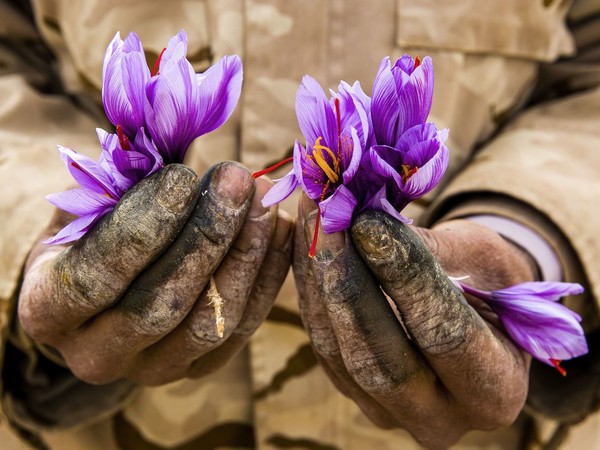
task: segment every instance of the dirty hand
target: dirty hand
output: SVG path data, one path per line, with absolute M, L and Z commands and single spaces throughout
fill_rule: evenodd
M 243 346 L 268 313 L 289 268 L 292 224 L 274 209 L 266 210 L 259 202 L 271 185 L 263 180 L 253 181 L 247 170 L 235 163 L 222 163 L 212 168 L 201 180 L 185 166 L 173 164 L 138 184 L 85 236 L 73 245 L 36 245 L 28 259 L 18 305 L 18 317 L 24 330 L 36 341 L 56 349 L 74 374 L 87 383 L 102 384 L 124 378 L 148 385 L 158 385 L 184 377 L 199 377 L 220 367 Z M 73 217 L 59 211 L 41 240 L 53 235 Z M 223 329 L 221 338 L 215 322 L 215 299 L 222 302 Z
M 384 214 L 371 212 L 361 215 L 348 233 L 320 234 L 314 259 L 307 256 L 313 233 L 316 213 L 314 204 L 305 197 L 300 206 L 293 265 L 299 291 L 302 317 L 316 354 L 324 369 L 340 391 L 354 400 L 372 421 L 381 427 L 406 429 L 423 445 L 430 448 L 448 448 L 470 429 L 491 430 L 510 425 L 522 409 L 527 396 L 529 356 L 515 346 L 503 332 L 498 319 L 489 308 L 472 298 L 465 298 L 447 277 L 469 275 L 469 284 L 482 289 L 496 289 L 534 279 L 535 267 L 528 255 L 486 227 L 466 221 L 445 222 L 430 230 L 406 226 Z

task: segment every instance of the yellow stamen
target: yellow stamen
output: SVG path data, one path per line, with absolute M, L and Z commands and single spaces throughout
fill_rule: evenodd
M 402 165 L 401 168 L 402 172 L 401 176 L 404 183 L 406 183 L 411 176 L 415 174 L 418 170 L 418 167 L 414 167 L 412 168 L 408 165 Z
M 332 150 L 327 147 L 320 144 L 322 137 L 318 137 L 313 148 L 312 156 L 317 164 L 323 171 L 327 177 L 332 183 L 336 183 L 339 179 L 339 160 L 335 155 Z M 324 156 L 323 151 L 327 152 L 331 158 L 333 163 L 333 168 L 329 165 Z

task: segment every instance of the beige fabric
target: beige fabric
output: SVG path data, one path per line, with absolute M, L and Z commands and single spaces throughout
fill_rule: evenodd
M 360 81 L 368 93 L 382 56 L 398 57 L 405 52 L 432 56 L 437 73 L 432 119 L 441 127 L 449 127 L 452 161 L 447 180 L 469 159 L 475 147 L 486 140 L 525 99 L 535 80 L 539 61 L 549 61 L 572 51 L 572 41 L 563 24 L 567 1 L 475 1 L 380 0 L 369 2 L 354 0 L 241 0 L 109 1 L 33 0 L 35 15 L 41 34 L 57 55 L 62 79 L 70 93 L 98 100 L 104 49 L 116 31 L 139 33 L 150 59 L 154 59 L 170 37 L 183 27 L 189 35 L 189 56 L 198 71 L 226 53 L 243 55 L 245 78 L 242 98 L 233 118 L 221 129 L 196 141 L 187 162 L 199 172 L 222 159 L 239 159 L 254 170 L 280 159 L 300 136 L 294 112 L 295 92 L 303 74 L 311 74 L 326 88 L 335 88 L 340 79 Z M 120 415 L 68 430 L 45 429 L 39 434 L 51 449 L 113 449 L 162 448 L 204 448 L 211 430 L 223 424 L 254 424 L 257 446 L 264 449 L 313 447 L 341 449 L 406 449 L 419 448 L 405 432 L 375 429 L 352 402 L 339 394 L 315 362 L 298 316 L 295 290 L 290 276 L 267 322 L 259 329 L 247 350 L 219 372 L 204 380 L 185 380 L 158 388 L 143 388 L 126 403 Z M 29 88 L 21 75 L 0 76 L 0 183 L 5 194 L 0 202 L 0 330 L 5 340 L 23 261 L 36 236 L 48 221 L 51 209 L 42 196 L 62 189 L 69 180 L 54 147 L 59 143 L 90 154 L 98 151 L 94 129 L 99 123 L 87 118 L 63 97 L 46 97 Z M 591 234 L 595 228 L 571 218 L 584 216 L 593 221 L 593 195 L 598 196 L 597 177 L 597 111 L 592 101 L 579 98 L 569 104 L 568 115 L 577 115 L 587 125 L 583 130 L 576 119 L 568 122 L 575 133 L 564 133 L 562 115 L 550 107 L 522 117 L 515 127 L 483 153 L 471 172 L 479 181 L 464 175 L 447 192 L 446 196 L 485 187 L 543 205 L 544 211 L 567 235 L 586 268 L 595 293 L 599 293 L 600 280 L 593 270 L 600 246 Z M 463 439 L 458 449 L 514 449 L 519 444 L 519 425 L 496 433 L 471 433 Z M 594 448 L 598 443 L 598 415 L 589 419 L 567 448 Z M 567 188 L 558 182 L 554 191 L 536 191 L 535 180 L 544 176 L 541 169 L 580 180 Z M 9 447 L 16 437 L 3 425 L 0 436 Z M 414 219 L 421 214 L 426 201 L 410 208 Z M 295 215 L 295 200 L 290 198 L 283 207 Z M 572 155 L 581 159 L 573 164 Z

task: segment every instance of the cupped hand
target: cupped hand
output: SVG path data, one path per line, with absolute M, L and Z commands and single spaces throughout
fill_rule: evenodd
M 300 206 L 293 266 L 299 292 L 302 317 L 317 356 L 329 376 L 341 392 L 353 399 L 375 424 L 388 428 L 398 427 L 408 430 L 418 442 L 429 448 L 448 448 L 470 429 L 491 430 L 507 426 L 515 420 L 526 400 L 530 357 L 514 345 L 503 331 L 498 319 L 488 307 L 472 298 L 465 298 L 447 276 L 470 276 L 465 282 L 482 289 L 496 289 L 534 279 L 535 267 L 527 254 L 486 227 L 463 220 L 442 223 L 431 230 L 407 226 L 382 213 L 370 212 L 359 216 L 348 233 L 319 234 L 316 254 L 313 260 L 307 256 L 315 225 L 316 211 L 313 203 L 305 197 Z
M 248 171 L 238 164 L 229 162 L 213 166 L 201 180 L 185 166 L 174 164 L 138 184 L 124 196 L 120 203 L 85 236 L 72 246 L 50 246 L 40 243 L 32 250 L 26 266 L 18 307 L 18 316 L 24 330 L 36 341 L 56 349 L 74 374 L 87 383 L 101 384 L 124 378 L 148 385 L 158 385 L 184 377 L 199 377 L 220 367 L 243 346 L 268 313 L 288 270 L 291 256 L 292 223 L 274 209 L 264 209 L 259 201 L 271 185 L 263 180 L 253 181 Z M 52 236 L 72 218 L 59 211 L 41 239 Z M 223 330 L 216 326 L 214 301 L 222 302 Z

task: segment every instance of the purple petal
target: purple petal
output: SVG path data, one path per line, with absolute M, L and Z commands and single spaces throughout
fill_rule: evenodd
M 388 154 L 388 159 L 392 159 L 396 154 L 395 158 L 400 158 L 399 152 L 389 146 L 375 145 L 369 151 L 369 158 L 372 169 L 385 180 L 393 180 L 397 188 L 400 189 L 403 185 L 402 177 L 398 172 L 396 168 L 391 165 L 388 161 L 380 156 L 380 154 Z M 402 163 L 393 161 L 399 166 Z
M 489 303 L 498 314 L 508 333 L 513 339 L 518 344 L 535 358 L 547 363 L 550 359 L 563 360 L 570 359 L 587 353 L 588 349 L 583 330 L 578 320 L 569 309 L 558 303 L 538 298 L 514 298 L 509 302 L 499 303 L 495 301 Z
M 111 122 L 115 125 L 122 125 L 126 134 L 133 136 L 137 130 L 144 125 L 144 106 L 145 86 L 150 76 L 142 46 L 138 36 L 134 33 L 130 33 L 124 42 L 120 38 L 119 32 L 107 48 L 103 65 L 103 77 L 102 100 L 106 114 Z
M 420 198 L 434 188 L 439 182 L 443 176 L 448 166 L 449 160 L 449 152 L 445 145 L 441 144 L 436 141 L 419 144 L 426 147 L 438 146 L 438 150 L 432 158 L 422 166 L 418 168 L 418 171 L 411 176 L 407 181 L 403 189 L 404 193 L 409 197 L 416 198 Z
M 81 189 L 72 189 L 66 191 L 47 195 L 46 198 L 50 203 L 63 210 L 77 216 L 92 214 L 108 209 L 112 208 L 117 204 L 117 200 L 113 199 L 101 194 L 87 190 Z
M 407 224 L 411 224 L 412 220 L 402 215 L 386 197 L 380 199 L 380 210 L 388 214 L 403 223 Z M 402 209 L 407 205 L 403 205 Z
M 313 146 L 318 138 L 322 137 L 322 145 L 331 148 L 337 148 L 337 120 L 330 104 L 321 87 L 312 77 L 305 75 L 299 88 L 296 97 L 296 113 L 299 125 L 307 143 L 307 147 Z
M 106 210 L 92 214 L 85 215 L 76 219 L 58 232 L 55 236 L 44 241 L 43 242 L 50 245 L 55 244 L 63 244 L 77 240 L 87 233 L 99 219 L 111 210 L 106 208 Z
M 165 65 L 169 63 L 172 59 L 179 60 L 186 57 L 187 51 L 187 34 L 184 30 L 180 30 L 175 36 L 171 37 L 164 52 L 161 56 L 159 64 L 159 74 L 162 72 Z
M 199 94 L 200 110 L 203 116 L 200 126 L 201 135 L 207 133 L 221 126 L 231 115 L 235 108 L 240 97 L 243 77 L 243 72 L 241 59 L 237 56 L 225 56 L 219 61 L 202 74 L 202 79 L 197 77 Z
M 584 292 L 584 287 L 576 283 L 554 282 L 526 282 L 504 289 L 492 292 L 494 296 L 500 299 L 516 297 L 526 295 L 533 295 L 552 301 L 557 301 L 566 296 L 571 295 L 578 295 Z
M 373 129 L 377 144 L 384 145 L 394 145 L 397 139 L 398 118 L 399 110 L 399 102 L 396 84 L 391 71 L 389 58 L 385 57 L 381 63 L 373 85 L 372 95 L 371 112 L 373 124 Z
M 362 149 L 360 139 L 357 134 L 356 130 L 353 127 L 351 130 L 352 140 L 354 145 L 350 162 L 348 166 L 342 175 L 343 181 L 344 184 L 349 183 L 352 179 L 356 173 L 359 167 L 360 162 L 362 158 Z
M 352 223 L 353 212 L 357 202 L 354 196 L 344 185 L 340 185 L 330 197 L 318 204 L 321 212 L 321 223 L 324 231 L 328 234 L 348 229 Z
M 298 179 L 295 174 L 293 168 L 289 173 L 277 181 L 275 185 L 268 191 L 262 200 L 262 205 L 266 208 L 277 204 L 287 198 L 295 189 L 298 185 Z
M 364 147 L 369 139 L 370 128 L 369 123 L 370 122 L 367 108 L 370 108 L 370 100 L 362 90 L 359 81 L 355 82 L 353 86 L 348 85 L 346 82 L 342 81 L 339 86 L 337 95 L 333 93 L 334 97 L 338 99 L 340 107 L 340 118 L 341 132 L 345 134 L 354 128 L 360 140 L 360 144 Z M 335 98 L 331 102 L 333 108 L 335 108 Z
M 433 64 L 430 57 L 425 57 L 420 66 L 415 69 L 410 75 L 408 80 L 398 94 L 400 110 L 398 127 L 396 131 L 399 134 L 415 125 L 425 122 L 430 112 L 433 96 L 434 81 L 433 68 Z M 391 70 L 395 77 L 403 76 L 404 72 L 398 69 L 397 71 Z
M 320 199 L 324 192 L 324 189 L 326 185 L 326 177 L 321 168 L 314 162 L 314 158 L 312 159 L 308 158 L 307 151 L 297 140 L 294 147 L 293 162 L 294 171 L 302 189 L 306 193 L 308 197 L 315 201 Z
M 90 190 L 102 194 L 106 194 L 115 199 L 121 198 L 115 189 L 108 175 L 100 165 L 90 158 L 65 147 L 58 146 L 61 158 L 65 163 L 70 173 L 82 188 Z
M 155 77 L 148 83 L 146 90 L 148 101 L 146 105 L 146 119 L 149 133 L 167 162 L 182 162 L 188 147 L 198 133 L 197 127 L 200 121 L 200 114 L 197 99 L 197 89 L 194 72 L 190 63 L 184 58 L 169 60 L 161 66 L 161 74 Z

